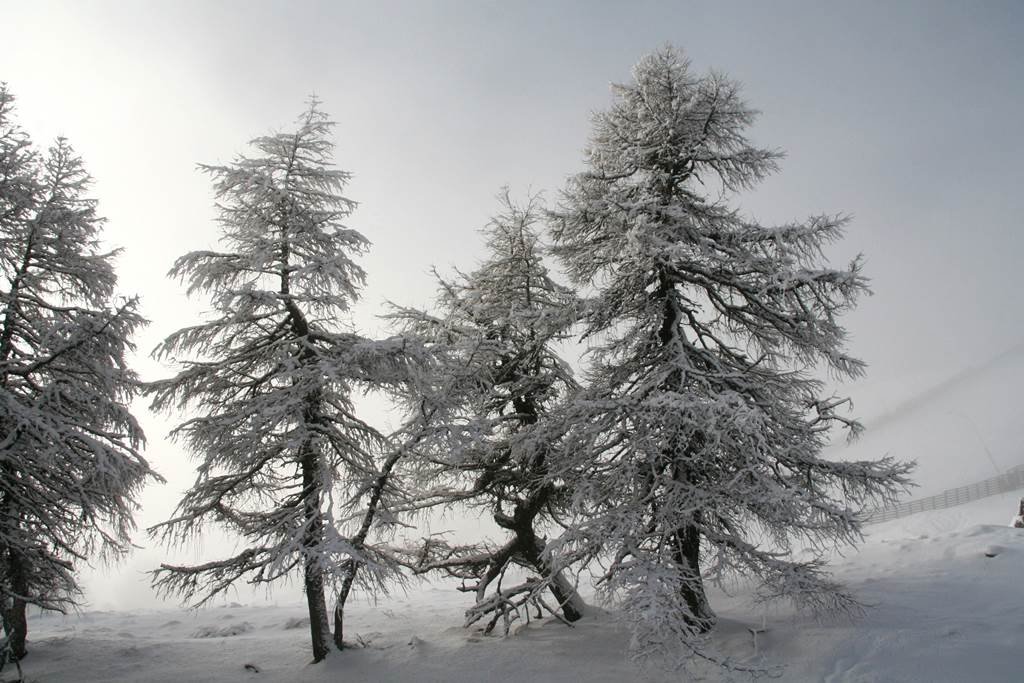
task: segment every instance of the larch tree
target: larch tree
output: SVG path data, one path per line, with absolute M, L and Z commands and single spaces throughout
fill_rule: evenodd
M 91 180 L 67 141 L 59 138 L 45 155 L 35 152 L 27 135 L 12 121 L 13 95 L 0 83 L 0 297 L 0 596 L 8 657 L 18 660 L 26 654 L 26 606 L 64 612 L 76 605 L 81 595 L 76 569 L 92 559 L 113 560 L 130 550 L 136 499 L 147 480 L 159 479 L 140 453 L 144 434 L 127 406 L 137 389 L 137 378 L 125 360 L 133 348 L 130 339 L 143 321 L 136 310 L 136 300 L 118 300 L 114 262 L 117 252 L 104 249 L 100 241 L 104 220 L 96 212 L 96 201 L 86 196 Z
M 700 636 L 716 623 L 704 584 L 740 575 L 754 578 L 764 599 L 785 598 L 811 609 L 857 610 L 856 600 L 828 576 L 823 552 L 860 539 L 862 507 L 872 500 L 890 501 L 908 482 L 909 466 L 890 460 L 846 462 L 821 457 L 834 426 L 856 432 L 860 425 L 841 410 L 848 401 L 829 394 L 818 377 L 823 368 L 838 378 L 860 376 L 865 365 L 844 351 L 845 332 L 838 319 L 868 289 L 858 257 L 844 268 L 830 268 L 822 249 L 841 237 L 846 218 L 824 215 L 777 226 L 762 225 L 731 206 L 729 201 L 776 170 L 780 152 L 753 146 L 745 135 L 757 114 L 740 97 L 738 84 L 717 73 L 695 75 L 681 52 L 667 47 L 640 60 L 630 83 L 614 86 L 612 107 L 594 115 L 585 171 L 571 178 L 551 219 L 554 249 L 574 282 L 591 293 L 582 307 L 583 336 L 590 341 L 587 387 L 566 412 L 570 430 L 555 474 L 573 484 L 576 524 L 558 543 L 602 559 L 602 587 L 620 600 L 633 629 L 636 654 L 675 651 L 702 653 Z M 794 544 L 812 554 L 794 556 Z
M 314 661 L 321 661 L 331 650 L 332 633 L 326 591 L 336 590 L 334 645 L 342 647 L 343 604 L 356 578 L 378 589 L 398 570 L 388 557 L 378 553 L 367 538 L 375 524 L 388 522 L 388 515 L 377 516 L 393 492 L 388 478 L 398 456 L 380 463 L 390 439 L 355 414 L 354 391 L 398 384 L 407 376 L 408 351 L 403 340 L 372 341 L 347 330 L 344 321 L 364 282 L 364 271 L 353 259 L 369 246 L 364 236 L 344 223 L 356 205 L 341 193 L 351 174 L 332 168 L 331 122 L 313 100 L 293 131 L 253 139 L 254 156 L 241 156 L 229 165 L 200 167 L 214 178 L 221 226 L 220 251 L 195 251 L 178 258 L 170 274 L 187 282 L 189 294 L 209 293 L 213 309 L 208 321 L 173 332 L 157 349 L 156 355 L 184 366 L 176 376 L 149 385 L 154 409 L 194 412 L 172 432 L 198 460 L 198 478 L 180 502 L 173 517 L 150 531 L 170 543 L 184 543 L 212 523 L 239 537 L 245 548 L 236 555 L 192 566 L 162 565 L 153 576 L 156 588 L 201 605 L 243 579 L 254 585 L 266 585 L 300 573 L 308 605 Z
M 464 589 L 475 593 L 476 603 L 467 613 L 467 625 L 489 616 L 486 632 L 503 619 L 506 632 L 513 618 L 528 613 L 531 602 L 571 622 L 582 616 L 583 604 L 556 560 L 548 557 L 542 530 L 550 525 L 568 499 L 563 485 L 548 477 L 548 463 L 559 444 L 549 415 L 577 388 L 569 365 L 559 356 L 554 344 L 569 337 L 575 300 L 573 292 L 553 280 L 543 262 L 536 226 L 541 216 L 535 196 L 525 206 L 516 206 L 505 189 L 499 196 L 502 211 L 485 227 L 486 257 L 474 271 L 449 280 L 437 276 L 440 290 L 435 310 L 398 309 L 390 316 L 406 335 L 420 340 L 440 358 L 433 380 L 418 383 L 432 395 L 413 397 L 417 406 L 431 405 L 429 424 L 416 446 L 415 466 L 421 507 L 443 506 L 487 510 L 509 539 L 496 546 L 485 543 L 451 544 L 444 539 L 428 538 L 411 564 L 417 572 L 436 570 L 464 580 Z M 513 566 L 532 573 L 527 580 L 512 586 L 501 581 Z M 552 607 L 541 596 L 549 589 L 555 600 Z

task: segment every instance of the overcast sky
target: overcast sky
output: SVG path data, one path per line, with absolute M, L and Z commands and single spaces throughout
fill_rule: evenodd
M 836 257 L 864 253 L 875 293 L 849 319 L 852 352 L 868 361 L 871 375 L 852 390 L 861 415 L 872 416 L 934 382 L 1016 346 L 1024 339 L 1021 293 L 1024 137 L 1019 119 L 1024 108 L 1024 4 L 1017 2 L 688 3 L 684 2 L 189 2 L 1 1 L 0 74 L 17 98 L 18 120 L 41 145 L 60 133 L 84 156 L 111 242 L 126 248 L 119 265 L 125 292 L 139 294 L 152 324 L 139 343 L 146 352 L 167 333 L 192 321 L 202 302 L 187 306 L 178 286 L 163 277 L 176 255 L 210 245 L 216 234 L 209 181 L 194 165 L 229 161 L 254 136 L 290 126 L 312 92 L 337 122 L 337 165 L 356 174 L 347 194 L 361 204 L 349 222 L 375 245 L 363 263 L 370 279 L 355 322 L 367 332 L 378 333 L 382 300 L 424 306 L 430 299 L 429 267 L 472 266 L 479 252 L 476 231 L 495 208 L 494 194 L 507 183 L 520 197 L 532 188 L 555 201 L 566 176 L 580 170 L 591 112 L 609 103 L 609 82 L 628 80 L 630 67 L 645 53 L 669 42 L 686 50 L 699 71 L 715 67 L 744 83 L 747 100 L 763 113 L 750 135 L 757 144 L 787 150 L 782 172 L 737 202 L 767 224 L 821 212 L 846 212 L 856 217 Z M 163 443 L 163 424 L 148 419 L 153 465 L 173 477 L 171 486 L 147 494 L 146 524 L 161 518 L 190 476 L 179 452 Z M 147 361 L 142 368 L 149 378 L 164 370 Z

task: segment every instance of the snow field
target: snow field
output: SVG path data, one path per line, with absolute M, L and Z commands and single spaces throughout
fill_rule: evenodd
M 517 626 L 510 637 L 482 636 L 476 629 L 461 629 L 462 612 L 472 601 L 449 584 L 426 584 L 374 605 L 355 599 L 347 619 L 352 638 L 362 646 L 330 657 L 323 665 L 311 665 L 304 610 L 300 603 L 256 607 L 233 604 L 201 610 L 88 611 L 75 616 L 33 615 L 30 625 L 30 655 L 24 663 L 27 680 L 39 683 L 156 683 L 260 681 L 324 683 L 328 681 L 463 682 L 543 681 L 552 683 L 680 680 L 678 676 L 648 666 L 641 671 L 627 659 L 628 636 L 611 615 L 597 609 L 574 629 L 548 619 Z M 1024 530 L 999 525 L 1014 511 L 1016 495 L 1006 494 L 952 509 L 926 513 L 872 527 L 862 549 L 834 559 L 835 575 L 854 589 L 868 607 L 863 619 L 814 621 L 781 607 L 769 610 L 752 605 L 745 590 L 711 596 L 721 620 L 713 640 L 717 649 L 743 663 L 782 668 L 778 681 L 841 683 L 1002 683 L 1021 680 L 1024 637 L 1024 605 L 1019 581 L 1024 572 Z M 706 670 L 706 681 L 729 680 L 720 672 Z M 750 628 L 759 629 L 756 646 Z

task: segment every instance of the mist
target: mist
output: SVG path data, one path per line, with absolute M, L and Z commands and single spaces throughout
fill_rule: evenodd
M 888 454 L 919 463 L 916 475 L 921 496 L 1021 464 L 1015 398 L 1021 381 L 1024 316 L 1019 315 L 1024 137 L 1016 133 L 1024 92 L 1017 82 L 1024 69 L 1024 8 L 1013 2 L 978 5 L 933 2 L 832 4 L 790 3 L 511 3 L 3 2 L 1 11 L 8 29 L 0 55 L 0 76 L 17 96 L 19 121 L 40 145 L 64 134 L 87 162 L 110 244 L 125 249 L 118 263 L 123 292 L 141 296 L 143 314 L 152 321 L 139 338 L 136 365 L 147 380 L 169 374 L 148 352 L 167 334 L 197 319 L 205 307 L 164 276 L 178 254 L 212 245 L 217 235 L 211 187 L 195 164 L 229 162 L 254 136 L 287 127 L 314 93 L 337 122 L 337 165 L 356 174 L 346 193 L 360 203 L 349 222 L 374 243 L 362 264 L 370 277 L 351 324 L 368 335 L 384 335 L 383 303 L 429 307 L 434 289 L 430 267 L 470 269 L 482 254 L 477 232 L 494 210 L 494 195 L 504 184 L 521 194 L 540 191 L 554 204 L 566 177 L 581 170 L 590 114 L 609 101 L 609 83 L 628 80 L 630 67 L 641 55 L 668 42 L 686 50 L 697 70 L 718 69 L 745 83 L 745 99 L 763 112 L 750 133 L 756 143 L 785 150 L 782 171 L 739 200 L 744 211 L 770 224 L 821 212 L 853 215 L 846 239 L 831 246 L 829 256 L 839 265 L 863 252 L 873 292 L 846 320 L 850 351 L 870 364 L 866 378 L 841 386 L 869 430 L 857 443 L 833 447 L 842 457 L 875 458 Z M 165 519 L 195 474 L 184 451 L 165 437 L 172 424 L 136 404 L 148 436 L 147 457 L 168 483 L 150 486 L 141 499 L 140 529 Z M 138 532 L 138 551 L 117 568 L 99 568 L 85 579 L 91 604 L 106 609 L 156 605 L 145 573 L 173 554 Z M 212 535 L 199 547 L 174 552 L 192 560 L 231 541 Z M 482 522 L 447 517 L 433 525 L 477 532 Z M 366 400 L 382 427 L 394 419 L 385 406 Z M 295 585 L 266 599 L 297 600 Z

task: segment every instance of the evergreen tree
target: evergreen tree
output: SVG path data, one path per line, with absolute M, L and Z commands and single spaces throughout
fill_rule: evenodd
M 441 539 L 428 539 L 414 562 L 417 571 L 440 570 L 471 582 L 477 604 L 467 612 L 467 625 L 491 614 L 488 631 L 503 617 L 507 628 L 513 615 L 532 602 L 547 607 L 541 595 L 547 589 L 554 594 L 557 609 L 569 622 L 580 618 L 583 606 L 572 585 L 547 555 L 541 528 L 551 525 L 553 512 L 565 507 L 565 488 L 548 477 L 548 463 L 558 444 L 551 431 L 550 412 L 576 388 L 570 368 L 553 347 L 568 335 L 575 298 L 571 291 L 552 280 L 543 262 L 535 225 L 539 217 L 536 198 L 523 207 L 515 206 L 506 189 L 499 197 L 502 210 L 485 228 L 487 256 L 477 269 L 450 281 L 438 276 L 439 294 L 436 313 L 400 308 L 391 317 L 402 325 L 404 333 L 424 341 L 442 359 L 432 383 L 430 434 L 417 443 L 421 505 L 484 507 L 510 536 L 502 545 L 471 544 L 454 546 Z M 514 565 L 536 574 L 518 585 L 502 587 L 501 577 Z M 417 396 L 419 406 L 428 400 Z
M 816 373 L 822 366 L 837 377 L 859 377 L 865 364 L 844 352 L 844 331 L 838 319 L 867 288 L 858 258 L 844 268 L 829 268 L 821 250 L 842 236 L 844 217 L 820 216 L 779 226 L 765 226 L 743 215 L 728 202 L 776 170 L 780 153 L 752 146 L 745 135 L 756 114 L 740 98 L 738 84 L 719 74 L 695 75 L 680 52 L 667 47 L 640 60 L 629 84 L 615 86 L 613 106 L 594 116 L 586 170 L 570 179 L 552 223 L 555 250 L 575 283 L 594 292 L 583 308 L 584 337 L 591 339 L 589 385 L 567 412 L 571 430 L 556 474 L 572 481 L 579 524 L 560 540 L 563 546 L 607 558 L 603 588 L 621 598 L 641 654 L 681 645 L 693 652 L 715 621 L 703 584 L 739 574 L 757 578 L 764 598 L 790 598 L 801 606 L 818 609 L 857 609 L 856 601 L 827 576 L 821 554 L 831 546 L 854 543 L 861 535 L 860 508 L 873 499 L 889 500 L 906 485 L 909 466 L 892 461 L 842 462 L 820 457 L 833 425 L 858 430 L 859 424 L 839 412 L 847 401 L 825 394 Z M 809 560 L 792 557 L 794 542 L 813 551 Z
M 136 375 L 127 367 L 126 356 L 133 348 L 129 339 L 142 323 L 134 300 L 116 303 L 115 251 L 104 251 L 99 241 L 104 220 L 96 214 L 96 202 L 85 195 L 91 180 L 66 140 L 59 138 L 46 155 L 37 156 L 27 135 L 12 122 L 13 96 L 0 83 L 0 270 L 5 284 L 0 291 L 0 595 L 9 655 L 18 660 L 26 654 L 26 605 L 64 612 L 75 605 L 81 593 L 75 569 L 90 558 L 113 559 L 129 551 L 136 499 L 147 479 L 158 478 L 139 452 L 144 434 L 126 406 L 138 386 Z
M 253 139 L 254 157 L 243 156 L 226 166 L 202 166 L 214 179 L 220 217 L 222 251 L 193 251 L 179 258 L 170 273 L 188 282 L 188 294 L 209 293 L 214 308 L 210 320 L 172 333 L 156 351 L 160 358 L 176 358 L 184 367 L 176 376 L 150 385 L 154 410 L 196 411 L 173 431 L 199 461 L 197 482 L 184 495 L 173 518 L 151 530 L 170 542 L 185 542 L 212 522 L 240 536 L 247 547 L 236 555 L 194 566 L 161 565 L 154 578 L 157 589 L 203 604 L 244 577 L 252 584 L 268 584 L 300 572 L 308 604 L 314 660 L 321 661 L 330 651 L 331 633 L 325 591 L 338 587 L 334 640 L 342 648 L 342 606 L 357 573 L 367 585 L 380 587 L 396 568 L 367 542 L 370 527 L 389 492 L 387 484 L 392 463 L 380 468 L 379 458 L 389 439 L 354 413 L 354 388 L 377 388 L 405 377 L 406 345 L 400 340 L 373 341 L 343 329 L 341 322 L 363 285 L 364 271 L 352 260 L 369 246 L 363 235 L 343 224 L 356 204 L 341 194 L 350 174 L 330 167 L 333 147 L 329 137 L 333 125 L 313 100 L 293 131 Z M 359 529 L 347 536 L 343 525 L 356 520 Z M 371 499 L 367 510 L 359 508 L 364 497 Z

